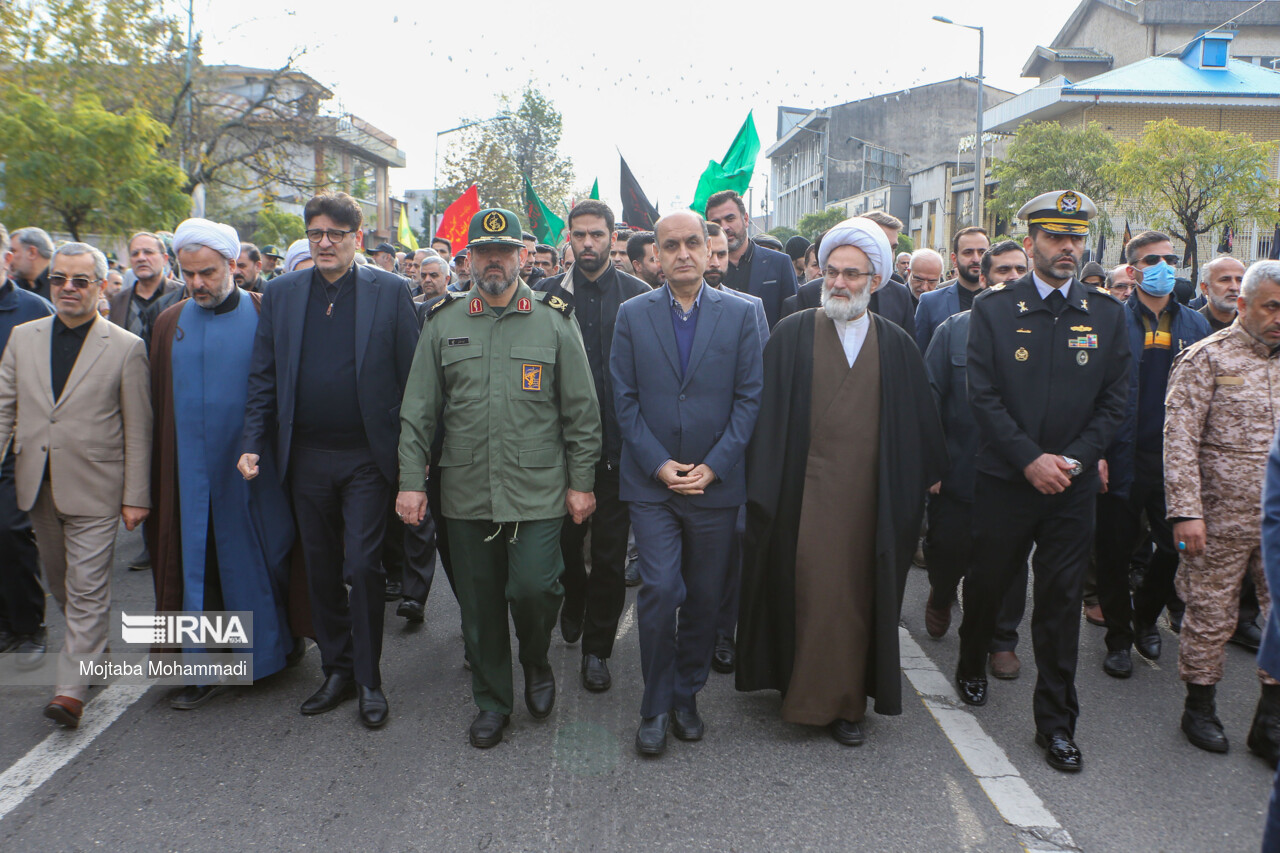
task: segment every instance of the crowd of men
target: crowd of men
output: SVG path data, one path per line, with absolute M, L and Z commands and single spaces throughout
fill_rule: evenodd
M 554 629 L 580 647 L 583 689 L 604 693 L 627 584 L 636 585 L 643 696 L 634 748 L 648 757 L 705 733 L 696 698 L 712 670 L 735 673 L 738 690 L 779 690 L 784 721 L 827 728 L 840 744 L 861 745 L 868 698 L 882 715 L 902 712 L 897 628 L 910 563 L 928 567 L 927 633 L 944 637 L 963 597 L 955 687 L 965 704 L 984 705 L 990 676 L 1013 680 L 1029 574 L 1033 580 L 1034 736 L 1054 769 L 1080 771 L 1075 681 L 1082 616 L 1105 625 L 1101 668 L 1116 679 L 1134 676 L 1131 649 L 1153 661 L 1161 655 L 1160 613 L 1180 635 L 1178 669 L 1187 694 L 1180 726 L 1191 744 L 1216 753 L 1229 748 L 1215 705 L 1228 642 L 1259 646 L 1261 694 L 1246 745 L 1274 766 L 1280 755 L 1280 664 L 1266 578 L 1280 563 L 1280 452 L 1274 444 L 1280 347 L 1280 262 L 1216 258 L 1205 266 L 1194 301 L 1168 236 L 1151 230 L 1131 238 L 1114 270 L 1081 262 L 1093 201 L 1071 190 L 1040 194 L 1018 211 L 1028 236 L 992 244 L 982 227 L 958 230 L 948 260 L 929 248 L 895 254 L 901 222 L 882 213 L 845 220 L 814 241 L 750 237 L 746 203 L 733 191 L 713 195 L 703 212 L 671 212 L 650 231 L 630 231 L 598 200 L 574 206 L 563 247 L 541 244 L 505 209 L 478 212 L 462 250 L 441 239 L 411 253 L 383 243 L 360 255 L 362 211 L 348 195 L 322 192 L 305 206 L 306 236 L 283 253 L 242 242 L 232 227 L 198 219 L 130 238 L 127 282 L 96 248 L 25 228 L 3 237 L 0 298 L 0 648 L 32 667 L 46 650 L 41 578 L 66 616 L 65 659 L 105 652 L 116 523 L 144 527 L 148 553 L 130 563 L 154 571 L 157 610 L 253 610 L 255 678 L 299 662 L 314 637 L 325 678 L 300 711 L 321 714 L 357 697 L 360 722 L 377 729 L 390 718 L 379 669 L 385 604 L 421 623 L 438 556 L 458 602 L 477 712 L 468 737 L 480 749 L 497 745 L 515 707 L 510 615 L 530 716 L 551 715 L 558 685 L 547 655 Z M 64 727 L 80 724 L 88 688 L 67 678 L 43 712 Z M 228 688 L 215 682 L 176 690 L 173 708 L 197 709 Z

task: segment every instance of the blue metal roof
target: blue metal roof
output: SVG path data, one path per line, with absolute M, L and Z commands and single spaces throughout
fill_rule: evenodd
M 1198 68 L 1188 64 L 1186 60 L 1174 57 L 1151 57 L 1063 87 L 1063 94 L 1160 95 L 1254 97 L 1266 98 L 1280 97 L 1280 73 L 1236 59 L 1227 59 L 1225 68 Z

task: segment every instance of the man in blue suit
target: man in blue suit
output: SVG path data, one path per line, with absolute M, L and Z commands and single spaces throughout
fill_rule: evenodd
M 974 298 L 983 288 L 980 269 L 982 257 L 991 246 L 986 232 L 982 227 L 971 226 L 960 230 L 953 236 L 951 262 L 957 273 L 957 278 L 921 295 L 915 315 L 915 337 L 922 353 L 926 352 L 933 334 L 937 327 L 950 316 L 970 309 Z
M 354 265 L 362 221 L 360 205 L 346 193 L 324 192 L 308 201 L 303 214 L 315 266 L 276 278 L 263 296 L 251 363 L 241 459 L 237 467 L 247 479 L 258 475 L 258 461 L 267 442 L 275 440 L 281 480 L 290 486 L 306 568 L 314 628 L 326 678 L 322 687 L 300 707 L 303 714 L 322 714 L 358 694 L 360 720 L 371 729 L 384 725 L 389 714 L 379 675 L 385 588 L 380 558 L 394 482 L 398 482 L 399 409 L 418 337 L 418 326 L 409 294 L 400 277 L 374 267 Z
M 798 292 L 794 266 L 786 254 L 755 245 L 748 235 L 749 218 L 744 200 L 736 191 L 727 190 L 712 194 L 706 205 L 706 219 L 717 224 L 724 230 L 729 246 L 729 264 L 722 281 L 725 287 L 761 298 L 770 330 L 784 315 L 783 302 Z
M 641 755 L 659 755 L 665 750 L 668 725 L 681 740 L 700 740 L 705 728 L 696 708 L 696 694 L 706 682 L 714 645 L 717 614 L 729 566 L 738 509 L 746 499 L 743 459 L 758 414 L 763 382 L 761 344 L 753 304 L 704 285 L 703 275 L 709 258 L 706 222 L 694 212 L 681 211 L 662 218 L 655 227 L 660 262 L 668 283 L 664 287 L 623 303 L 618 314 L 610 362 L 617 414 L 622 435 L 620 499 L 628 501 L 640 557 L 641 586 L 637 601 L 644 690 L 636 748 Z

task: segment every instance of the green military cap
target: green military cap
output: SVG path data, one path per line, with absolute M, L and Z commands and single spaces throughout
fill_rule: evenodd
M 507 210 L 496 208 L 480 210 L 471 220 L 468 235 L 469 246 L 488 245 L 505 245 L 520 248 L 524 247 L 522 236 L 523 230 L 515 214 Z
M 273 244 L 268 244 L 261 249 L 261 254 L 266 256 L 275 258 L 279 260 L 284 258 L 278 247 Z
M 1050 191 L 1037 196 L 1022 206 L 1016 214 L 1018 218 L 1026 220 L 1029 225 L 1037 225 L 1047 232 L 1055 234 L 1083 235 L 1088 233 L 1088 221 L 1097 215 L 1097 207 L 1091 199 L 1081 193 L 1069 191 Z

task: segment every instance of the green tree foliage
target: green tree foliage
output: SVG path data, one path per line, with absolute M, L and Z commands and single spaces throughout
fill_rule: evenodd
M 1082 126 L 1065 127 L 1055 122 L 1025 123 L 1020 126 L 1003 159 L 994 162 L 992 174 L 998 185 L 994 198 L 988 204 L 988 213 L 1007 221 L 1013 220 L 1017 210 L 1029 200 L 1044 192 L 1071 189 L 1090 197 L 1100 207 L 1112 198 L 1115 192 L 1115 181 L 1109 170 L 1119 156 L 1119 145 L 1098 121 Z M 1110 221 L 1101 216 L 1093 225 L 1099 233 L 1113 234 Z
M 296 214 L 278 210 L 270 203 L 258 210 L 256 217 L 256 227 L 253 233 L 253 242 L 259 246 L 272 244 L 286 246 L 304 236 L 305 228 L 302 218 Z
M 519 104 L 512 110 L 513 95 L 502 95 L 500 113 L 508 116 L 507 120 L 489 121 L 461 132 L 463 139 L 445 159 L 442 198 L 457 198 L 472 182 L 477 182 L 482 206 L 501 206 L 522 216 L 525 205 L 523 180 L 527 175 L 541 200 L 552 210 L 564 210 L 572 190 L 574 173 L 572 161 L 559 153 L 562 129 L 561 113 L 530 83 L 519 97 Z
M 765 232 L 777 238 L 785 245 L 788 240 L 794 236 L 798 236 L 799 232 L 787 226 L 777 226 Z
M 104 109 L 95 96 L 83 95 L 65 109 L 56 109 L 37 96 L 11 90 L 4 97 L 6 111 L 0 114 L 0 160 L 7 219 L 14 222 L 67 231 L 78 241 L 85 232 L 120 234 L 136 229 L 169 230 L 189 211 L 189 199 L 182 193 L 183 173 L 157 152 L 169 131 L 137 107 L 119 116 Z
M 799 233 L 812 241 L 816 239 L 817 235 L 827 230 L 849 217 L 846 211 L 843 207 L 833 207 L 824 211 L 807 214 L 801 217 L 797 225 Z
M 1170 118 L 1159 122 L 1148 122 L 1139 139 L 1122 144 L 1120 160 L 1111 168 L 1121 197 L 1135 201 L 1152 224 L 1182 241 L 1190 248 L 1191 270 L 1199 270 L 1196 242 L 1200 235 L 1218 230 L 1228 224 L 1254 220 L 1273 224 L 1277 218 L 1277 182 L 1271 175 L 1278 142 L 1254 142 L 1249 135 L 1180 125 Z
M 909 253 L 914 252 L 915 248 L 913 239 L 904 232 L 900 232 L 896 245 L 894 249 L 895 256 L 904 252 Z

